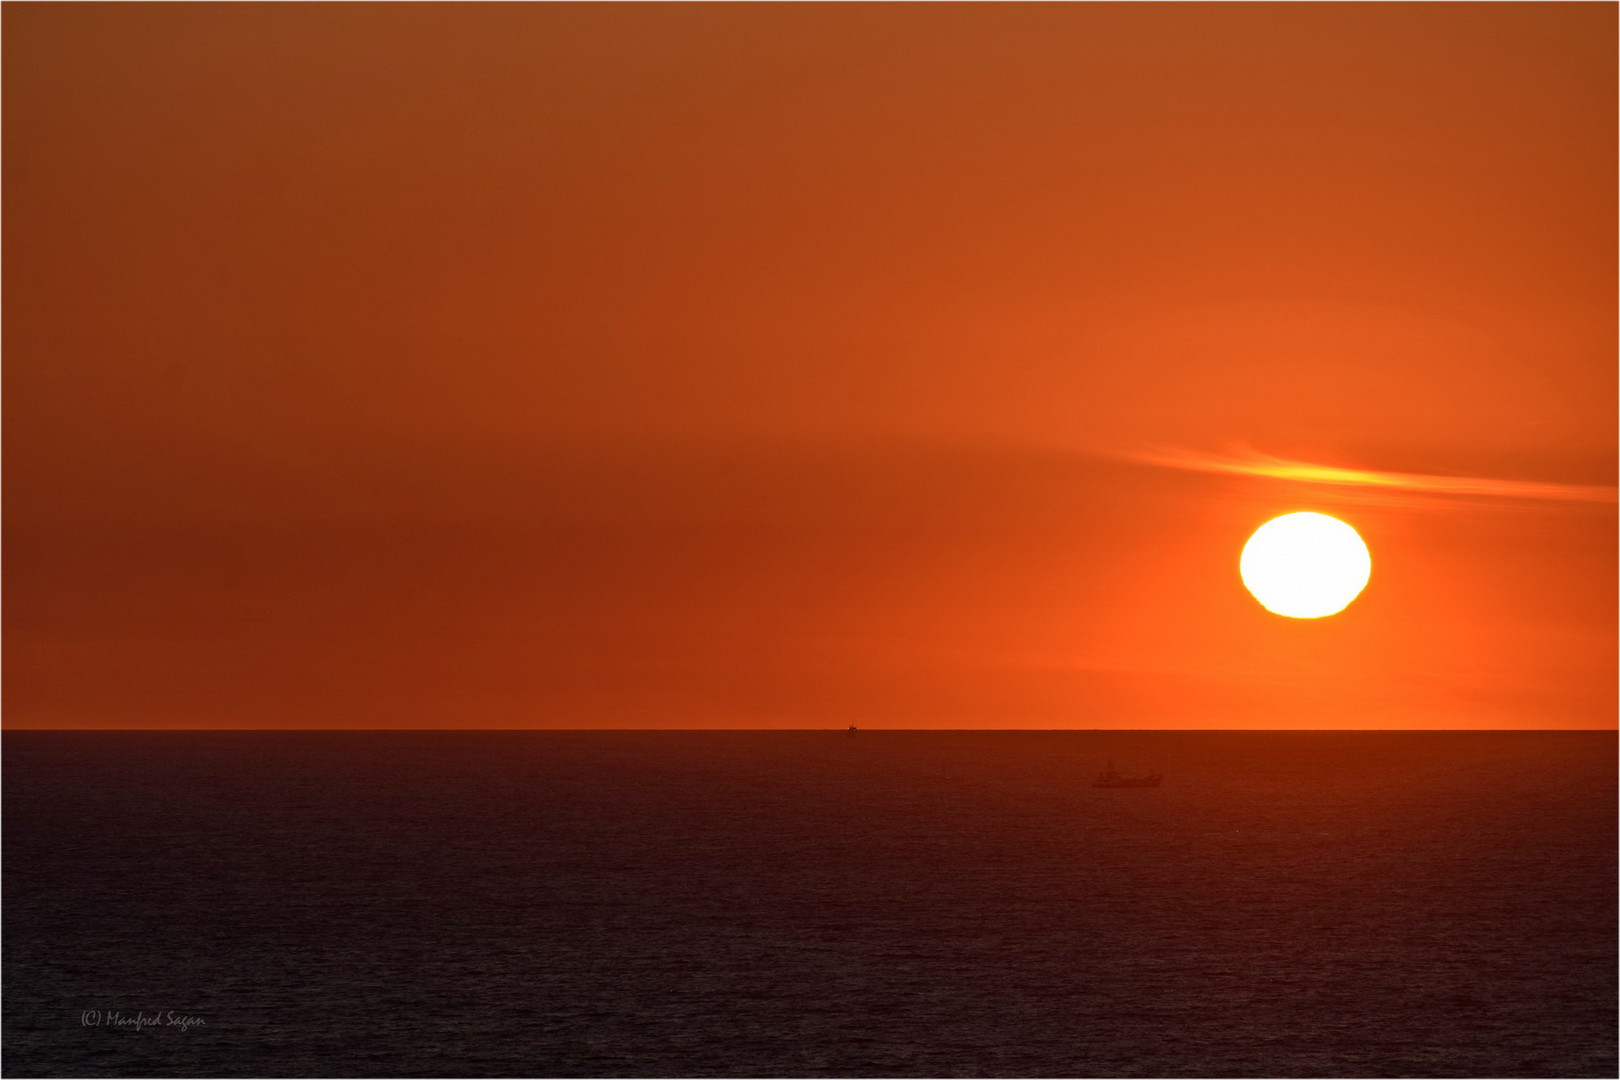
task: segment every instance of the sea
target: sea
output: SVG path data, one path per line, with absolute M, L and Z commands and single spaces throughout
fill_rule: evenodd
M 9 732 L 4 735 L 4 1075 L 100 1077 L 1611 1077 L 1616 1074 L 1616 741 L 1614 732 L 825 731 Z M 1094 788 L 1093 777 L 1111 764 L 1121 772 L 1162 771 L 1159 788 Z

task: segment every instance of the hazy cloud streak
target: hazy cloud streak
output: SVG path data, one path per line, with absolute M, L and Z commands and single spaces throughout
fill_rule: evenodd
M 1489 478 L 1418 474 L 1346 468 L 1280 458 L 1255 452 L 1223 455 L 1189 450 L 1157 449 L 1124 455 L 1131 460 L 1171 468 L 1334 485 L 1355 486 L 1426 493 L 1587 502 L 1616 502 L 1618 489 L 1609 486 L 1564 484 Z

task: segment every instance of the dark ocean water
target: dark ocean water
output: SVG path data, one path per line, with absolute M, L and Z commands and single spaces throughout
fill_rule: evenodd
M 1616 747 L 1613 733 L 862 732 L 436 733 L 11 733 L 5 734 L 5 1074 L 9 1076 L 1492 1076 L 1615 1075 Z M 1159 790 L 1094 790 L 1088 781 L 1110 758 L 1123 769 L 1163 768 Z

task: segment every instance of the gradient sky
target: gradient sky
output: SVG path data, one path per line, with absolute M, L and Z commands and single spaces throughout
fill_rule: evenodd
M 8 4 L 4 7 L 6 724 L 15 727 L 1607 727 L 1616 720 L 1615 5 L 1594 3 L 583 4 Z M 1241 543 L 1265 519 L 1304 508 L 1343 516 L 1372 547 L 1373 583 L 1343 615 L 1302 623 L 1261 610 L 1236 577 Z

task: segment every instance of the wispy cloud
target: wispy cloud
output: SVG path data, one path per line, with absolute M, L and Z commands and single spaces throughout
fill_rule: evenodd
M 1260 477 L 1330 485 L 1355 486 L 1422 493 L 1589 502 L 1616 502 L 1618 489 L 1608 486 L 1566 484 L 1474 477 L 1406 473 L 1347 468 L 1280 458 L 1254 452 L 1218 454 L 1188 450 L 1158 449 L 1126 454 L 1132 460 L 1170 468 Z

